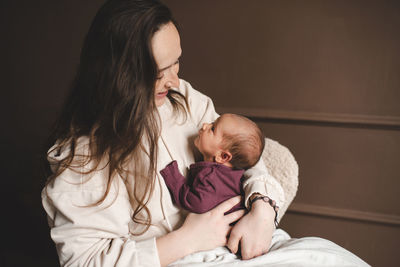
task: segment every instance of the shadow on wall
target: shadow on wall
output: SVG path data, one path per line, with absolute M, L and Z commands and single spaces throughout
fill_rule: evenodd
M 58 260 L 54 244 L 51 240 L 45 213 L 41 205 L 41 191 L 45 181 L 39 166 L 39 157 L 43 155 L 42 146 L 50 131 L 50 126 L 58 113 L 78 63 L 81 44 L 96 11 L 104 1 L 100 0 L 74 1 L 18 1 L 6 0 L 0 2 L 0 30 L 2 38 L 0 51 L 1 65 L 1 97 L 0 114 L 3 125 L 1 132 L 1 163 L 2 177 L 1 181 L 3 210 L 2 222 L 3 230 L 0 266 L 58 266 Z

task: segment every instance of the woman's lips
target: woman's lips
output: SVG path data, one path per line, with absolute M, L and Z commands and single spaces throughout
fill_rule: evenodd
M 168 90 L 166 91 L 157 93 L 157 97 L 161 98 L 167 96 L 168 92 Z

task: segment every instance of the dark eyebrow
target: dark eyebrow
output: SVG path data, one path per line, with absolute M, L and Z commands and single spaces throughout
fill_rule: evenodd
M 182 55 L 180 55 L 175 62 L 170 65 L 159 70 L 158 71 L 158 72 L 162 72 L 166 70 L 174 65 L 178 62 L 179 62 L 179 58 L 180 59 Z

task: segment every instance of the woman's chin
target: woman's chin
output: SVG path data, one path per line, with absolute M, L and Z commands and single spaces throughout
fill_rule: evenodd
M 162 106 L 165 102 L 167 98 L 168 92 L 170 91 L 166 91 L 162 93 L 157 93 L 155 96 L 155 103 L 157 107 L 158 107 Z
M 163 105 L 166 101 L 166 97 L 159 98 L 157 97 L 155 101 L 156 106 L 159 107 Z

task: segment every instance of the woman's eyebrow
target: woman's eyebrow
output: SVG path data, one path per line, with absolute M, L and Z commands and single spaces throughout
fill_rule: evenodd
M 174 63 L 170 64 L 170 65 L 163 68 L 159 70 L 158 71 L 158 72 L 162 72 L 166 70 L 174 65 L 178 62 L 182 55 L 180 55 Z
M 175 64 L 175 63 L 172 64 L 157 71 L 162 72 L 166 70 Z

